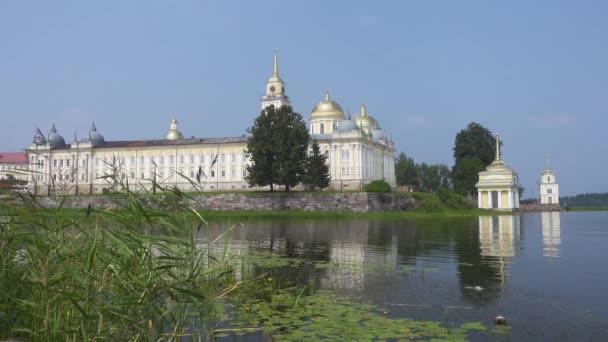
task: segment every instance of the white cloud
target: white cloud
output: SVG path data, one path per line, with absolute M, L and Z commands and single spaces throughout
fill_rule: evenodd
M 424 125 L 425 124 L 425 120 L 424 117 L 416 115 L 412 115 L 414 116 L 408 116 L 407 119 L 407 126 L 413 128 L 420 127 Z
M 576 117 L 570 115 L 560 114 L 556 114 L 554 115 L 532 116 L 528 118 L 529 123 L 534 126 L 540 127 L 559 126 L 566 126 L 573 125 L 576 121 Z

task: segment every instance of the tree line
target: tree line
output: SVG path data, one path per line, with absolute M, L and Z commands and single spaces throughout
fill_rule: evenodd
M 608 193 L 591 193 L 587 194 L 579 194 L 575 196 L 568 196 L 560 197 L 560 203 L 565 206 L 574 207 L 608 207 Z
M 478 174 L 494 161 L 496 154 L 496 138 L 490 130 L 479 123 L 471 122 L 456 135 L 453 150 L 454 164 L 451 170 L 446 164 L 436 164 L 416 163 L 402 151 L 398 156 L 395 162 L 395 168 L 397 185 L 410 185 L 415 191 L 434 192 L 441 188 L 445 188 L 464 195 L 473 196 L 477 193 L 475 185 L 478 180 Z M 522 187 L 519 192 L 524 192 Z

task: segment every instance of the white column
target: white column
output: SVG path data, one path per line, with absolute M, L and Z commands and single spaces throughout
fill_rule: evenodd
M 486 192 L 488 193 L 488 208 L 493 208 L 493 206 L 492 191 L 490 191 Z
M 514 204 L 513 195 L 513 191 L 509 190 L 511 191 L 508 191 L 508 196 L 509 208 L 515 208 Z
M 480 191 L 478 191 L 478 208 L 482 208 L 482 192 Z M 480 222 L 481 224 L 481 221 Z
M 497 206 L 499 209 L 502 208 L 502 191 L 496 191 L 498 192 L 498 196 L 497 201 L 498 199 L 498 204 Z

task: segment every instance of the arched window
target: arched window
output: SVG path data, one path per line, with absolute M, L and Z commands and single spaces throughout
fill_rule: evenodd
M 551 178 L 549 175 L 547 178 L 548 183 L 549 182 L 551 182 Z
M 322 122 L 320 125 L 320 134 L 324 134 L 325 133 L 324 130 L 324 125 Z

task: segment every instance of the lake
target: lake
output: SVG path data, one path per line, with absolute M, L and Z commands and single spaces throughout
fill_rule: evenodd
M 280 286 L 305 286 L 309 289 L 347 298 L 355 303 L 378 305 L 388 317 L 435 321 L 455 327 L 468 322 L 480 322 L 490 330 L 497 315 L 503 315 L 508 320 L 510 328 L 503 337 L 513 341 L 529 340 L 542 341 L 606 340 L 608 336 L 608 212 L 547 212 L 483 217 L 433 217 L 392 220 L 370 219 L 261 220 L 231 219 L 244 225 L 233 230 L 228 247 L 229 253 L 242 256 L 255 256 L 259 260 L 290 260 L 296 263 L 257 263 L 240 269 L 250 275 L 270 274 Z M 211 223 L 208 230 L 200 234 L 201 246 L 226 230 L 225 223 Z M 227 340 L 267 340 L 260 332 L 241 336 L 230 336 Z M 467 334 L 467 339 L 478 340 L 497 339 L 497 335 L 487 333 Z

